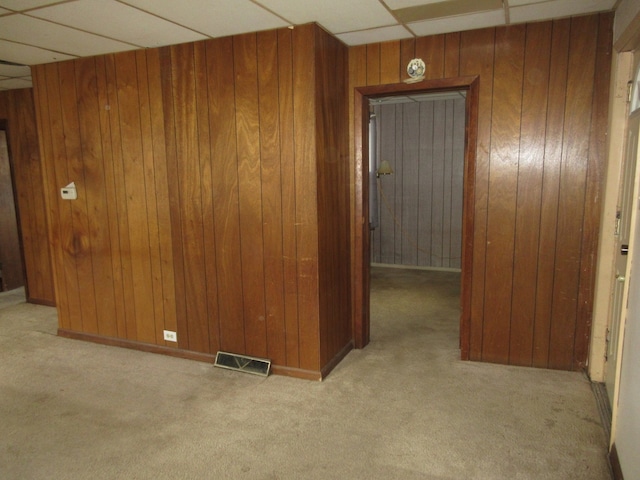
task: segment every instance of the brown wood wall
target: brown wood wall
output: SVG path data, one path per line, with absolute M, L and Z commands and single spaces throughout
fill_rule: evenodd
M 381 176 L 376 184 L 378 189 L 379 226 L 371 232 L 371 261 L 376 263 L 460 269 L 462 248 L 462 211 L 465 132 L 465 99 L 460 95 L 457 99 L 423 101 L 418 103 L 383 104 L 373 106 L 379 132 L 377 136 L 379 161 L 387 160 L 394 171 L 393 175 Z
M 354 47 L 350 49 L 350 87 L 395 83 L 405 78 L 404 69 L 410 59 L 418 56 L 427 63 L 427 79 L 478 75 L 480 83 L 473 242 L 473 263 L 462 268 L 472 268 L 471 317 L 469 329 L 461 332 L 462 355 L 474 360 L 575 370 L 585 366 L 590 331 L 602 185 L 606 156 L 605 152 L 613 15 L 608 13 L 523 25 L 486 29 Z
M 55 301 L 52 268 L 49 251 L 48 235 L 42 178 L 42 168 L 38 146 L 37 128 L 32 91 L 30 88 L 0 92 L 0 121 L 6 126 L 13 171 L 13 178 L 19 218 L 26 279 L 25 288 L 28 302 L 53 305 Z M 22 268 L 20 258 L 15 258 L 17 268 Z
M 348 235 L 349 208 L 335 219 L 324 200 L 348 202 L 347 130 L 325 125 L 322 120 L 346 119 L 344 102 L 335 99 L 346 96 L 346 49 L 313 24 L 292 29 L 284 29 L 148 50 L 122 53 L 34 67 L 33 75 L 51 223 L 61 333 L 81 332 L 96 338 L 115 338 L 209 355 L 221 350 L 268 358 L 282 371 L 313 378 L 350 343 L 350 297 L 325 298 L 349 281 L 348 271 L 331 268 L 333 251 L 327 245 Z M 78 190 L 78 201 L 61 201 L 57 189 L 75 180 Z M 178 344 L 163 341 L 163 330 L 177 331 Z M 338 259 L 349 264 L 348 240 Z M 316 90 L 326 86 L 333 94 L 327 97 Z M 329 71 L 324 62 L 343 66 Z

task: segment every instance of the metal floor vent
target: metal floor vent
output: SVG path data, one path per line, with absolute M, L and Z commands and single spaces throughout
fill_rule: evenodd
M 216 355 L 216 359 L 214 365 L 218 367 L 263 376 L 268 376 L 270 371 L 271 361 L 267 359 L 258 358 L 219 351 Z

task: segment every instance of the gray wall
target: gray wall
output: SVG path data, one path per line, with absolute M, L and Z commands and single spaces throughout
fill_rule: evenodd
M 465 99 L 461 97 L 454 99 L 407 103 L 374 105 L 373 110 L 376 115 L 378 132 L 377 137 L 378 161 L 388 160 L 395 174 L 380 177 L 378 194 L 379 226 L 372 231 L 371 243 L 372 263 L 459 269 L 461 264 L 463 176 L 465 129 Z

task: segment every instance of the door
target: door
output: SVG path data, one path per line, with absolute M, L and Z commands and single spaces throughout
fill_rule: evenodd
M 634 186 L 640 131 L 640 109 L 632 114 L 629 118 L 625 158 L 624 162 L 620 196 L 616 218 L 616 233 L 615 246 L 616 250 L 615 277 L 610 325 L 607 334 L 607 346 L 605 370 L 605 382 L 610 404 L 613 405 L 613 399 L 616 376 L 619 332 L 625 299 L 625 289 L 627 264 L 632 214 L 634 205 Z
M 10 165 L 6 131 L 0 129 L 0 291 L 15 289 L 24 285 L 24 278 L 22 257 L 20 247 L 12 178 Z

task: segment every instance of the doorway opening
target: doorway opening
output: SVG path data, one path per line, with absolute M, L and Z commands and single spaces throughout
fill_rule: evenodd
M 0 243 L 0 292 L 17 289 L 25 286 L 25 273 L 21 239 L 19 231 L 19 219 L 15 194 L 15 185 L 11 163 L 6 122 L 0 120 Z
M 469 335 L 471 296 L 471 280 L 473 241 L 473 218 L 474 198 L 473 194 L 478 110 L 478 76 L 424 81 L 418 84 L 403 83 L 391 85 L 360 87 L 355 89 L 355 106 L 354 115 L 355 123 L 354 138 L 356 158 L 355 167 L 355 219 L 357 227 L 354 238 L 354 345 L 361 349 L 369 343 L 370 333 L 371 260 L 376 258 L 376 252 L 372 253 L 372 236 L 370 232 L 370 209 L 377 208 L 375 200 L 385 201 L 384 190 L 377 191 L 371 175 L 376 173 L 369 155 L 370 130 L 369 121 L 372 106 L 384 99 L 400 96 L 449 95 L 461 95 L 464 99 L 464 140 L 462 148 L 464 152 L 462 197 L 460 207 L 462 211 L 460 257 L 457 261 L 460 269 L 460 347 L 462 359 L 469 359 Z M 427 255 L 418 248 L 410 248 L 411 261 L 417 264 L 442 263 L 442 255 Z M 450 254 L 445 262 L 450 266 Z M 399 229 L 402 234 L 402 222 Z M 379 256 L 382 260 L 382 249 Z

